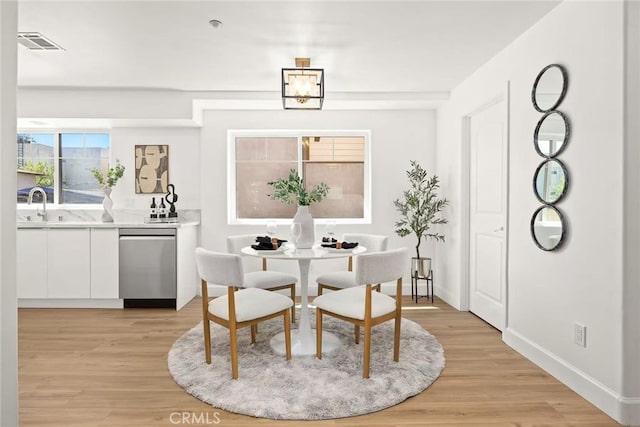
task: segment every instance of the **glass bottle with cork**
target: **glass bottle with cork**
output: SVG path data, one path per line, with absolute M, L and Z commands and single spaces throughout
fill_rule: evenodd
M 152 197 L 152 201 L 150 207 L 150 218 L 154 219 L 159 217 L 158 216 L 157 207 L 155 197 Z

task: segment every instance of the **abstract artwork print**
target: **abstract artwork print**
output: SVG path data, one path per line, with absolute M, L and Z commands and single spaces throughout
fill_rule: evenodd
M 166 193 L 168 182 L 168 170 L 169 160 L 168 153 L 169 145 L 135 145 L 135 190 L 137 194 Z

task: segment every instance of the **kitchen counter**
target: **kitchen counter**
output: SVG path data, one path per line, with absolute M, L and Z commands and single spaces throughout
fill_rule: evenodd
M 49 221 L 45 222 L 39 221 L 17 221 L 17 229 L 38 228 L 118 228 L 176 228 L 196 226 L 199 225 L 199 221 L 183 221 L 175 223 L 155 223 L 133 222 L 117 222 L 107 223 L 95 221 L 66 221 Z
M 47 209 L 48 221 L 43 222 L 37 214 L 37 210 L 22 208 L 17 211 L 16 222 L 18 229 L 36 229 L 43 228 L 50 229 L 83 228 L 115 229 L 124 228 L 177 228 L 197 226 L 200 224 L 200 210 L 181 210 L 177 222 L 158 222 L 148 223 L 148 211 L 136 209 L 114 211 L 114 222 L 101 222 L 102 209 L 65 209 L 57 208 Z

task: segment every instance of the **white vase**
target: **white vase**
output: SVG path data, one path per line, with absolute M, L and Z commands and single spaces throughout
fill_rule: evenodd
M 102 188 L 105 195 L 102 204 L 104 210 L 101 218 L 103 222 L 114 222 L 113 215 L 113 202 L 110 196 L 112 189 L 108 187 Z
M 309 206 L 298 206 L 297 212 L 293 219 L 293 223 L 300 223 L 302 232 L 300 237 L 297 243 L 297 248 L 311 248 L 315 240 L 314 235 L 314 221 L 309 211 Z

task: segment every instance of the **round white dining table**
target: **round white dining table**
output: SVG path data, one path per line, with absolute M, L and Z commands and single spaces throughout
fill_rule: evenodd
M 287 248 L 283 251 L 257 251 L 249 246 L 242 249 L 241 252 L 246 255 L 270 259 L 287 260 L 297 260 L 300 274 L 301 298 L 301 307 L 298 328 L 291 331 L 291 349 L 293 355 L 314 355 L 316 351 L 315 330 L 311 329 L 309 318 L 308 289 L 308 274 L 311 261 L 316 260 L 341 258 L 366 253 L 366 248 L 361 246 L 348 250 L 328 249 L 315 244 L 311 249 L 299 249 Z M 323 353 L 328 353 L 340 345 L 339 337 L 323 330 Z M 273 350 L 280 354 L 285 354 L 284 333 L 283 332 L 272 337 L 270 344 Z

